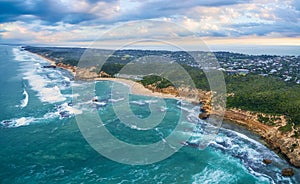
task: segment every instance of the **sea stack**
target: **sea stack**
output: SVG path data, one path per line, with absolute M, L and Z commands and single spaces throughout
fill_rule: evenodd
M 209 114 L 205 112 L 203 112 L 199 114 L 199 118 L 203 120 L 207 119 L 208 117 L 209 119 Z
M 282 172 L 282 176 L 290 177 L 294 175 L 294 170 L 291 168 L 285 168 L 287 169 L 283 169 Z
M 272 162 L 272 160 L 268 159 L 263 159 L 263 163 L 267 165 L 271 164 Z

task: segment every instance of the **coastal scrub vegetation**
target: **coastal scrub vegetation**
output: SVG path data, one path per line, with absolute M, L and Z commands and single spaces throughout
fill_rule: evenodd
M 269 125 L 275 125 L 277 115 L 285 115 L 288 121 L 288 124 L 280 129 L 284 132 L 289 131 L 292 129 L 293 124 L 300 125 L 300 86 L 296 84 L 289 84 L 276 78 L 249 74 L 247 75 L 230 75 L 225 77 L 228 93 L 232 93 L 235 94 L 227 97 L 227 107 L 232 107 L 259 113 L 269 114 L 272 117 L 268 117 L 258 114 L 258 120 L 263 123 Z M 184 66 L 194 81 L 197 88 L 202 89 L 209 90 L 209 86 L 205 76 L 204 72 L 196 68 Z M 163 80 L 159 77 L 155 76 L 147 76 L 140 82 L 144 85 L 152 84 Z
M 280 80 L 275 78 L 249 74 L 244 76 L 226 76 L 227 91 L 234 94 L 234 96 L 229 96 L 227 100 L 227 107 L 236 107 L 245 110 L 270 114 L 273 115 L 284 115 L 288 120 L 288 125 L 284 128 L 281 129 L 282 131 L 291 130 L 292 124 L 300 124 L 300 86 L 296 84 L 292 85 Z M 262 122 L 269 121 L 261 117 Z
M 169 87 L 170 86 L 174 86 L 171 82 L 166 79 L 162 77 L 153 75 L 151 75 L 147 76 L 143 77 L 143 78 L 140 82 L 145 86 L 149 85 L 153 85 L 160 89 Z

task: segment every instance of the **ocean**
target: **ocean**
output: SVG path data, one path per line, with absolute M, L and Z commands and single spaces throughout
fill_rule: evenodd
M 151 116 L 150 107 L 166 114 L 164 118 L 160 119 L 161 123 L 150 130 L 139 129 L 130 126 L 114 113 L 114 104 L 119 104 L 120 109 L 124 108 L 122 103 L 126 100 L 121 92 L 128 90 L 128 86 L 108 81 L 88 82 L 74 81 L 69 72 L 59 68 L 42 68 L 49 63 L 40 57 L 14 46 L 0 46 L 0 83 L 1 87 L 0 98 L 0 146 L 0 183 L 6 184 L 19 183 L 137 183 L 245 183 L 300 183 L 299 174 L 299 169 L 295 169 L 296 174 L 293 178 L 281 177 L 281 169 L 289 167 L 288 163 L 258 141 L 254 135 L 238 129 L 230 130 L 232 126 L 224 126 L 204 150 L 188 146 L 183 146 L 175 153 L 163 160 L 145 165 L 133 165 L 117 162 L 97 152 L 82 133 L 82 129 L 77 117 L 88 112 L 94 112 L 99 114 L 105 126 L 113 136 L 120 140 L 137 145 L 148 145 L 164 139 L 174 130 L 175 122 L 182 121 L 186 127 L 186 131 L 177 133 L 176 135 L 190 134 L 192 140 L 201 139 L 201 131 L 197 131 L 206 126 L 205 122 L 196 119 L 199 106 L 184 108 L 184 102 L 173 99 L 161 99 L 130 94 L 128 98 L 131 110 L 138 118 L 146 120 L 150 116 L 153 121 L 161 117 Z M 92 103 L 90 98 L 83 102 L 84 98 L 80 98 L 80 103 L 75 104 L 73 99 L 77 99 L 81 94 L 74 93 L 74 87 L 85 88 L 90 85 L 95 85 L 94 94 L 98 99 L 98 103 Z M 115 95 L 111 95 L 112 88 L 117 85 L 121 91 Z M 265 158 L 271 159 L 273 163 L 267 166 L 261 161 Z
M 267 55 L 286 56 L 300 56 L 300 46 L 279 45 L 278 46 L 268 45 L 267 45 L 211 45 L 207 46 L 209 47 L 211 51 L 224 51 L 238 53 L 246 54 L 251 55 Z

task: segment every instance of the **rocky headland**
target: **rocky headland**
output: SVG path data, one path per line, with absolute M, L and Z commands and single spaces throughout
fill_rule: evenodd
M 273 150 L 287 159 L 292 165 L 296 167 L 300 167 L 300 139 L 296 136 L 297 134 L 296 130 L 292 128 L 292 131 L 284 132 L 279 129 L 287 125 L 287 121 L 284 115 L 273 117 L 274 120 L 271 125 L 266 124 L 258 120 L 260 116 L 267 117 L 270 115 L 260 113 L 252 112 L 234 108 L 226 108 L 224 115 L 224 120 L 229 120 L 239 125 L 244 127 L 253 132 L 259 135 L 269 148 Z M 198 100 L 194 100 L 195 103 L 201 103 L 201 107 L 200 111 L 199 118 L 204 120 L 209 118 L 212 115 L 218 115 L 212 109 L 211 103 L 212 99 L 212 92 L 208 91 L 199 90 L 195 91 L 188 90 L 183 88 L 179 88 L 178 90 L 174 87 L 170 86 L 166 88 L 159 89 L 152 85 L 146 86 L 146 88 L 150 89 L 154 92 L 166 93 L 173 94 L 179 96 L 180 93 L 185 98 L 191 98 L 193 95 L 198 93 Z M 266 160 L 267 164 L 271 164 L 273 162 L 270 160 Z M 283 171 L 283 175 L 288 176 L 287 171 Z

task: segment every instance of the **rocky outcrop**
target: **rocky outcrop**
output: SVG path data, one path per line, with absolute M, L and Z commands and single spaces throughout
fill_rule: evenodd
M 154 85 L 146 85 L 148 86 L 144 86 L 149 89 L 153 92 L 157 92 L 167 94 L 176 95 L 174 96 L 179 96 L 179 92 L 178 91 L 175 87 L 171 86 L 170 86 L 166 88 L 158 88 Z
M 293 132 L 284 133 L 279 130 L 280 127 L 285 125 L 286 121 L 282 121 L 282 124 L 277 124 L 276 126 L 272 126 L 266 125 L 262 123 L 257 120 L 257 115 L 252 113 L 248 111 L 244 111 L 236 109 L 229 109 L 225 111 L 224 119 L 233 121 L 260 135 L 264 140 L 267 144 L 267 146 L 276 152 L 285 155 L 291 164 L 297 167 L 300 167 L 300 139 L 293 136 Z
M 272 160 L 268 159 L 263 159 L 263 163 L 267 165 L 271 164 L 272 162 Z
M 224 119 L 232 121 L 237 123 L 238 124 L 243 126 L 252 131 L 261 135 L 264 135 L 270 132 L 270 128 L 266 125 L 263 124 L 256 120 L 256 118 L 249 112 L 236 109 L 227 109 L 226 112 L 225 110 Z
M 86 80 L 90 80 L 98 78 L 109 78 L 112 76 L 103 71 L 99 71 L 101 72 L 97 73 L 97 68 L 95 67 L 86 67 L 84 68 L 77 68 L 76 74 L 75 77 L 77 79 Z
M 56 66 L 62 68 L 63 68 L 72 72 L 76 72 L 76 67 L 68 64 L 65 64 L 61 62 L 60 63 L 56 63 Z
M 282 176 L 290 177 L 294 175 L 294 170 L 291 168 L 285 168 L 287 169 L 283 169 L 281 175 L 282 173 Z
M 111 75 L 110 75 L 103 71 L 100 71 L 99 76 L 100 77 L 107 78 L 111 78 Z
M 98 73 L 96 72 L 94 71 L 96 71 L 96 67 L 87 67 L 83 68 L 78 68 L 76 72 L 75 79 L 86 80 L 91 79 L 89 80 L 99 77 Z
M 199 114 L 199 118 L 203 120 L 204 120 L 208 119 L 210 115 L 207 113 L 203 112 Z
M 281 120 L 276 122 L 273 126 L 261 123 L 258 119 L 258 114 L 251 112 L 238 109 L 231 108 L 226 110 L 224 115 L 224 119 L 232 121 L 240 125 L 245 127 L 251 131 L 259 134 L 266 143 L 268 147 L 276 152 L 284 155 L 293 166 L 300 167 L 300 139 L 295 137 L 293 132 L 284 133 L 279 130 L 279 128 L 286 125 L 286 121 L 284 116 L 277 117 Z M 208 119 L 212 115 L 218 115 L 217 111 L 213 110 L 211 106 L 212 93 L 204 91 L 199 90 L 198 92 L 198 96 L 200 100 L 197 102 L 202 103 L 199 116 L 200 119 Z M 183 97 L 193 96 L 189 94 L 189 90 L 183 89 L 176 90 L 174 87 L 169 87 L 166 89 L 157 89 L 153 86 L 149 85 L 147 88 L 155 92 L 159 92 L 173 94 L 184 94 Z M 266 164 L 271 164 L 272 161 L 265 159 L 263 162 Z M 196 91 L 191 91 L 191 93 L 197 93 Z M 268 116 L 267 114 L 262 116 Z
M 209 97 L 210 92 L 208 92 L 196 89 L 193 89 L 182 87 L 177 88 L 173 86 L 171 86 L 164 88 L 158 88 L 154 85 L 147 85 L 146 88 L 149 89 L 153 92 L 157 92 L 166 94 L 170 94 L 175 96 L 186 100 L 191 102 L 195 104 L 203 103 L 205 101 L 210 101 L 208 97 Z M 203 99 L 201 100 L 198 99 Z M 209 107 L 208 105 L 207 107 Z
M 43 68 L 56 68 L 56 66 L 54 65 L 48 65 L 46 66 L 41 67 Z

